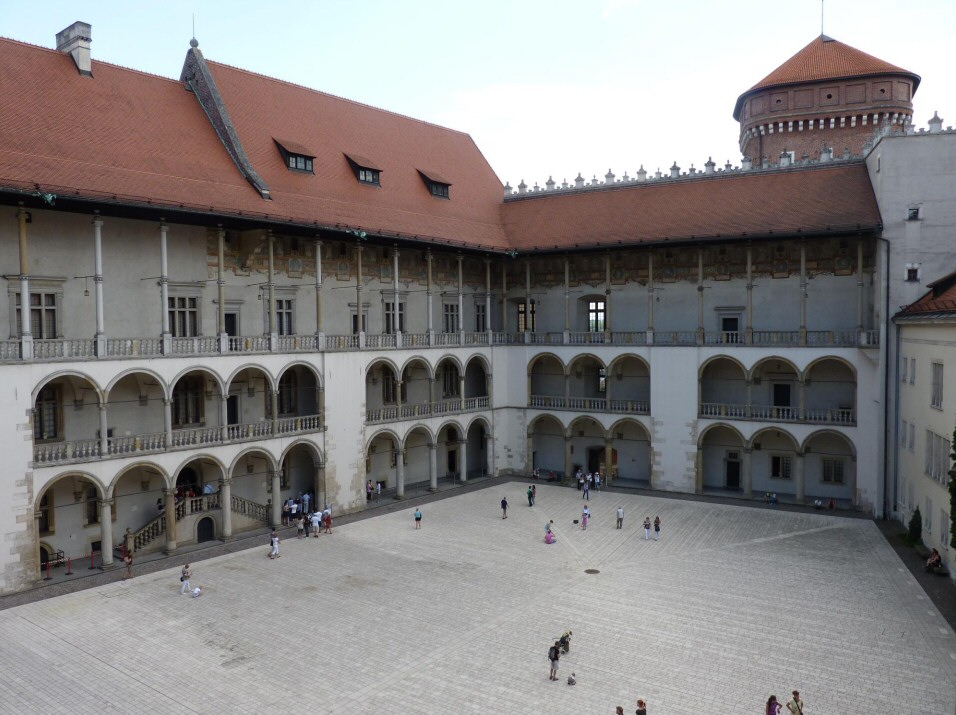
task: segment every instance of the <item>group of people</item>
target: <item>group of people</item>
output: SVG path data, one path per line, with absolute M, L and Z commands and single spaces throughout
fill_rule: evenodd
M 309 516 L 313 513 L 311 508 L 315 501 L 310 491 L 303 493 L 297 498 L 290 498 L 283 502 L 282 509 L 282 525 L 291 525 L 296 524 L 299 518 L 305 516 Z
M 590 491 L 593 486 L 596 491 L 600 493 L 601 483 L 601 475 L 598 471 L 592 472 L 584 473 L 579 468 L 575 476 L 579 491 L 582 491 L 582 499 L 590 499 Z
M 639 697 L 636 702 L 636 708 L 635 715 L 647 715 L 647 705 L 645 700 Z M 618 705 L 615 710 L 615 715 L 624 715 L 624 710 L 623 706 Z
M 777 699 L 776 695 L 770 695 L 766 704 L 765 715 L 803 715 L 803 702 L 798 691 L 794 690 L 791 698 L 786 704 L 786 711 L 783 706 Z
M 327 535 L 332 533 L 332 515 L 330 506 L 327 503 L 324 510 L 316 510 L 310 513 L 306 512 L 293 519 L 297 530 L 297 537 L 300 538 L 313 536 L 317 538 L 323 529 Z

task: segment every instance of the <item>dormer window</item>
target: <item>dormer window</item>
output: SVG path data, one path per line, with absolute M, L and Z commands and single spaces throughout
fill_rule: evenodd
M 274 141 L 282 156 L 284 162 L 289 170 L 299 172 L 313 174 L 315 153 L 303 146 L 294 142 L 273 138 Z
M 418 171 L 422 179 L 428 188 L 432 196 L 440 198 L 449 199 L 451 182 L 445 179 L 433 172 L 419 169 Z
M 351 168 L 357 179 L 361 183 L 376 186 L 381 186 L 381 170 L 376 163 L 371 160 L 356 154 L 345 154 Z

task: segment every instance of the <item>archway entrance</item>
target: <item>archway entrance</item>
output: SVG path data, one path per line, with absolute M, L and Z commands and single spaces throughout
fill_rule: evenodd
M 211 517 L 204 517 L 197 523 L 197 542 L 200 543 L 215 540 L 215 523 Z

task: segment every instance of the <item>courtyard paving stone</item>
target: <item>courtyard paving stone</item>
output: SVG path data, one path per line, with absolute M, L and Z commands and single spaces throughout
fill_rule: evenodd
M 422 530 L 413 529 L 414 500 L 378 516 L 335 527 L 335 533 L 307 540 L 285 539 L 279 560 L 266 559 L 267 545 L 194 563 L 194 582 L 206 591 L 199 600 L 179 595 L 178 567 L 0 611 L 0 713 L 46 712 L 265 713 L 300 708 L 316 713 L 612 713 L 618 703 L 631 713 L 637 696 L 646 698 L 652 714 L 757 713 L 771 691 L 781 698 L 797 687 L 804 696 L 806 715 L 870 712 L 883 701 L 899 714 L 952 713 L 956 707 L 956 637 L 872 521 L 830 515 L 671 499 L 641 494 L 592 493 L 589 529 L 574 524 L 584 503 L 576 490 L 539 484 L 537 506 L 528 508 L 521 482 L 509 482 L 425 504 Z M 561 659 L 560 682 L 548 681 L 547 646 L 566 628 L 574 630 L 571 653 Z M 662 517 L 662 541 L 644 541 L 643 516 Z M 544 524 L 553 518 L 559 542 L 544 544 Z M 625 529 L 615 530 L 614 509 L 625 506 Z M 507 494 L 510 518 L 502 521 L 498 501 Z M 578 686 L 563 683 L 573 669 Z

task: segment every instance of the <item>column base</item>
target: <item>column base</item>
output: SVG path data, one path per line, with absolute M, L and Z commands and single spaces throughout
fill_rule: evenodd
M 427 488 L 427 491 L 432 492 L 437 492 L 439 491 L 438 487 L 431 487 L 431 486 Z
M 177 553 L 177 547 L 175 543 L 167 546 L 163 551 L 165 555 L 169 556 L 173 555 Z
M 404 500 L 407 498 L 404 494 L 398 495 L 400 494 L 396 494 L 393 498 L 398 501 Z

